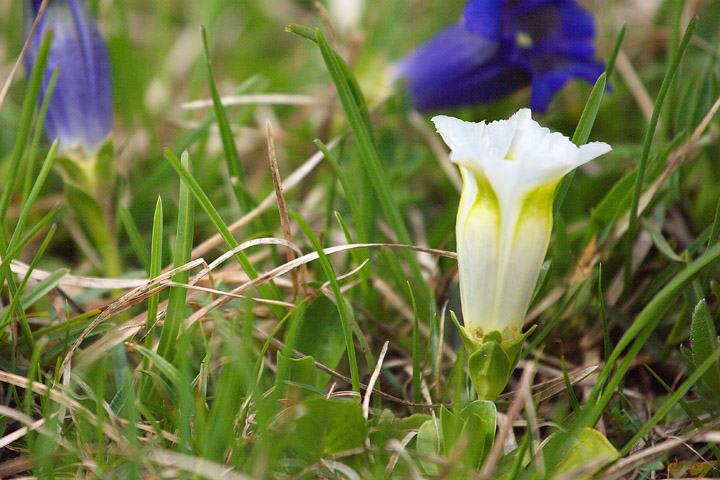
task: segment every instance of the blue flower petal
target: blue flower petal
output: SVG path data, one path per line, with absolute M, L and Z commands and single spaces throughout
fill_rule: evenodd
M 530 104 L 531 109 L 535 111 L 545 111 L 548 107 L 554 96 L 565 84 L 568 81 L 574 78 L 581 78 L 593 84 L 605 70 L 604 65 L 598 62 L 576 63 L 567 61 L 563 66 L 556 64 L 553 68 L 549 68 L 543 72 L 534 72 L 532 80 Z
M 470 103 L 486 102 L 506 95 L 517 89 L 530 83 L 530 74 L 526 67 L 512 62 L 512 45 L 501 42 L 488 41 L 472 32 L 460 21 L 443 31 L 424 45 L 405 60 L 400 66 L 401 75 L 407 78 L 409 92 L 414 106 L 421 111 L 464 105 Z
M 494 100 L 528 84 L 532 84 L 531 104 L 533 109 L 542 111 L 546 109 L 555 93 L 572 77 L 594 82 L 605 68 L 595 58 L 593 17 L 575 0 L 469 0 L 465 7 L 462 21 L 446 30 L 410 55 L 401 66 L 401 71 L 407 78 L 411 97 L 416 107 L 422 110 L 456 106 Z
M 59 68 L 57 81 L 49 106 L 45 124 L 46 132 L 51 139 L 59 138 L 62 149 L 84 148 L 88 152 L 95 150 L 108 135 L 112 127 L 112 99 L 109 61 L 104 41 L 93 18 L 82 0 L 50 0 L 26 57 L 26 67 L 29 72 L 35 61 L 41 38 L 51 29 L 54 33 L 43 82 L 42 98 L 55 68 Z M 41 2 L 33 1 L 29 10 L 35 15 Z
M 488 40 L 498 40 L 502 31 L 502 21 L 503 7 L 502 2 L 495 0 L 470 0 L 466 5 L 463 12 L 463 18 L 469 30 L 474 33 L 483 37 Z

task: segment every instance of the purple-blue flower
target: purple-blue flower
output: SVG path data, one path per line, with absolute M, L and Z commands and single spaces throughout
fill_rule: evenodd
M 83 149 L 89 153 L 94 152 L 107 137 L 112 127 L 112 98 L 109 61 L 105 43 L 96 23 L 83 0 L 50 0 L 25 56 L 26 71 L 30 71 L 35 62 L 40 44 L 46 32 L 53 30 L 53 36 L 43 80 L 41 102 L 54 69 L 59 66 L 58 77 L 49 105 L 44 127 L 49 138 L 60 140 L 60 148 L 64 150 Z M 25 0 L 25 35 L 27 36 L 41 5 L 42 0 Z
M 595 32 L 592 16 L 574 0 L 470 0 L 465 6 L 462 19 L 440 33 L 406 57 L 399 66 L 399 75 L 405 78 L 412 102 L 418 110 L 432 110 L 492 101 L 527 85 L 531 86 L 531 109 L 539 111 L 546 110 L 555 94 L 570 78 L 580 78 L 593 83 L 604 71 L 604 65 L 594 58 L 595 52 L 593 43 Z

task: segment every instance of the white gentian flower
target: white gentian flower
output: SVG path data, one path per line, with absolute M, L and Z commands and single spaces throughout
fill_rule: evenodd
M 365 0 L 329 0 L 329 14 L 335 27 L 341 32 L 345 34 L 354 31 L 358 30 L 365 10 Z
M 509 119 L 490 123 L 473 123 L 446 116 L 437 116 L 433 119 L 438 131 L 451 150 L 450 159 L 460 167 L 464 183 L 457 218 L 456 230 L 460 288 L 465 333 L 481 344 L 484 336 L 496 330 L 502 335 L 503 343 L 517 337 L 521 332 L 525 315 L 548 247 L 552 224 L 552 209 L 555 190 L 562 177 L 575 168 L 611 150 L 609 145 L 597 142 L 578 147 L 560 133 L 553 133 L 532 120 L 530 109 L 522 109 Z

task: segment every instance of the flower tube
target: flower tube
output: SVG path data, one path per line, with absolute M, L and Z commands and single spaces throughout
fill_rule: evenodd
M 463 179 L 463 187 L 457 216 L 456 235 L 461 300 L 464 326 L 457 325 L 469 354 L 469 373 L 480 399 L 493 400 L 503 389 L 517 361 L 524 336 L 521 329 L 548 246 L 552 227 L 552 209 L 556 188 L 563 176 L 577 167 L 609 151 L 610 145 L 597 142 L 578 147 L 560 133 L 553 133 L 532 120 L 530 109 L 522 109 L 509 119 L 488 123 L 473 123 L 446 116 L 435 116 L 433 120 L 439 133 L 451 150 L 450 159 L 459 165 Z
M 83 150 L 85 154 L 93 154 L 107 137 L 112 127 L 112 101 L 110 71 L 107 50 L 102 36 L 93 18 L 83 0 L 50 0 L 25 57 L 26 71 L 30 71 L 36 60 L 38 48 L 45 33 L 52 30 L 53 36 L 43 81 L 40 103 L 54 70 L 59 67 L 57 82 L 49 105 L 44 127 L 50 139 L 59 138 L 61 151 Z M 29 34 L 30 27 L 39 11 L 42 0 L 25 0 L 25 35 Z
M 580 78 L 593 83 L 604 71 L 603 64 L 595 59 L 593 17 L 575 0 L 469 0 L 464 9 L 462 19 L 449 27 L 407 56 L 399 65 L 398 76 L 405 78 L 412 103 L 419 110 L 432 110 L 486 102 L 499 99 L 527 85 L 531 86 L 530 106 L 533 110 L 546 111 L 555 93 L 571 78 Z

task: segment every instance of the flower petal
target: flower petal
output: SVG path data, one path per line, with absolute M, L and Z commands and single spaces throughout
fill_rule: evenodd
M 531 79 L 527 67 L 512 60 L 513 46 L 507 42 L 496 42 L 490 41 L 469 31 L 463 23 L 459 22 L 443 31 L 410 55 L 399 66 L 399 75 L 407 79 L 408 88 L 414 107 L 421 111 L 458 106 L 470 103 L 487 102 L 506 95 L 523 86 L 529 85 Z
M 544 112 L 548 107 L 554 96 L 570 79 L 577 78 L 583 79 L 593 84 L 606 69 L 601 63 L 592 61 L 584 62 L 573 62 L 567 59 L 562 67 L 556 66 L 554 70 L 542 71 L 537 71 L 533 70 L 530 105 L 533 110 Z M 557 58 L 557 64 L 562 59 Z M 545 65 L 551 65 L 550 61 Z
M 503 7 L 503 2 L 495 0 L 469 0 L 463 11 L 463 18 L 468 29 L 475 34 L 479 35 L 488 40 L 499 40 L 502 29 Z
M 462 21 L 450 27 L 411 54 L 402 64 L 400 70 L 408 80 L 408 86 L 413 103 L 419 110 L 446 108 L 495 100 L 531 83 L 532 87 L 531 107 L 536 110 L 545 111 L 554 96 L 572 77 L 594 83 L 604 70 L 603 65 L 594 59 L 595 49 L 593 44 L 595 32 L 592 15 L 575 0 L 469 0 L 464 9 Z
M 31 44 L 31 48 L 26 56 L 26 66 L 29 73 L 34 63 L 41 40 L 49 30 L 53 30 L 53 38 L 43 80 L 42 99 L 54 70 L 58 67 L 58 78 L 49 106 L 44 128 L 51 139 L 59 138 L 62 149 L 67 150 L 81 147 L 89 151 L 95 150 L 108 135 L 112 127 L 112 99 L 109 61 L 104 41 L 94 21 L 83 0 L 51 0 Z M 30 5 L 26 3 L 26 14 L 37 11 L 38 1 Z

